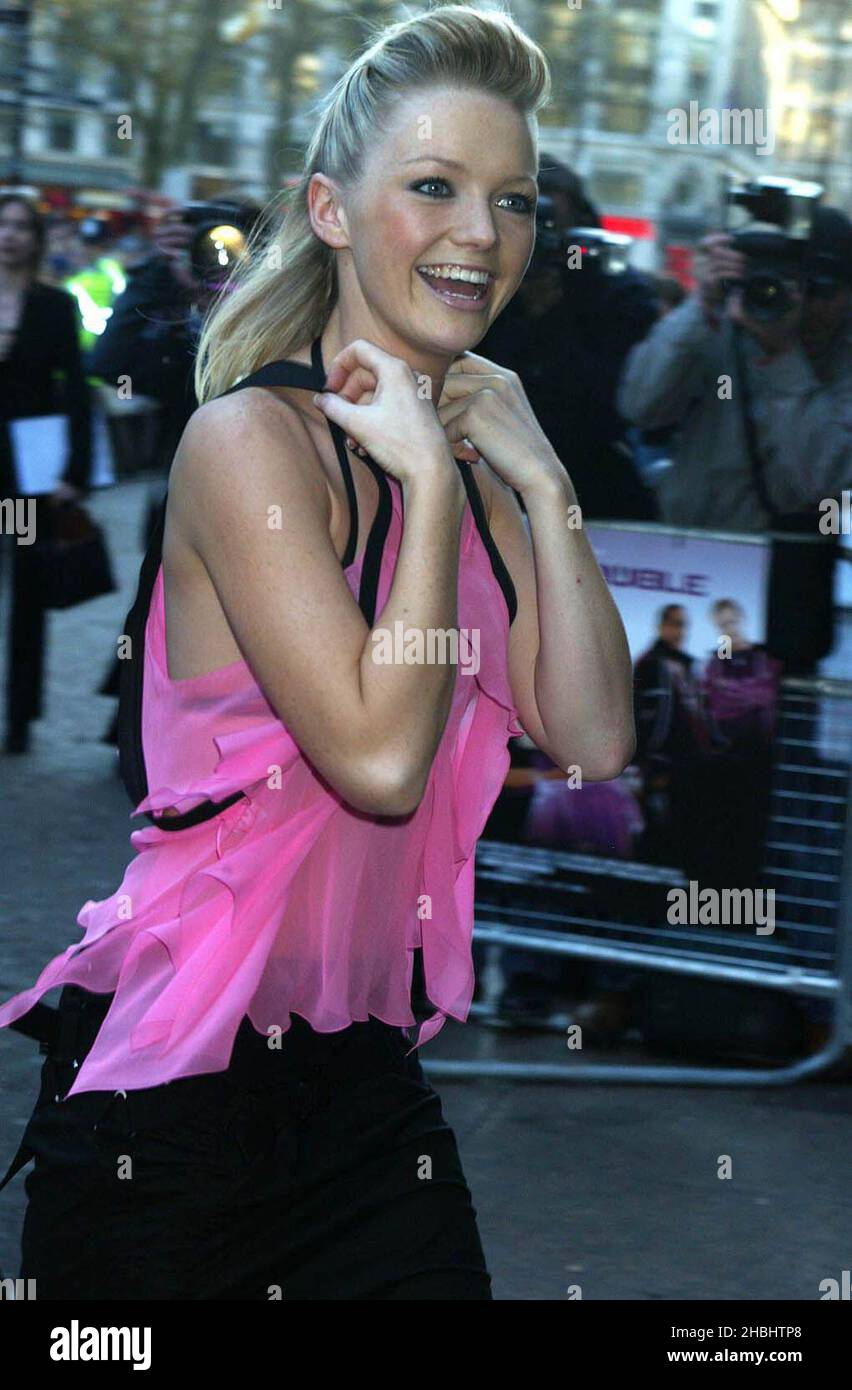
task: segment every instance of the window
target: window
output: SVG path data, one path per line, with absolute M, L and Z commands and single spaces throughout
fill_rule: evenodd
M 602 170 L 594 173 L 590 181 L 590 186 L 593 199 L 598 205 L 608 211 L 614 208 L 627 209 L 641 206 L 643 189 L 641 176 L 632 173 L 610 170 Z
M 611 69 L 627 68 L 645 70 L 653 64 L 653 45 L 650 35 L 616 31 L 612 37 L 612 41 L 609 47 L 609 65 Z
M 47 119 L 47 141 L 49 149 L 62 152 L 72 152 L 76 147 L 76 124 L 74 118 L 68 115 L 60 113 L 50 113 Z
M 601 124 L 601 129 L 612 132 L 619 132 L 638 135 L 644 133 L 647 127 L 649 109 L 646 102 L 612 102 L 605 107 Z
M 232 136 L 221 127 L 206 123 L 199 123 L 196 129 L 194 144 L 194 156 L 199 163 L 223 166 L 228 164 L 232 147 Z

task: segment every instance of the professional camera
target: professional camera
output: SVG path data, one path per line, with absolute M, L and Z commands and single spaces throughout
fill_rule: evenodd
M 236 201 L 192 202 L 182 206 L 181 214 L 183 222 L 196 228 L 189 250 L 189 261 L 194 275 L 207 289 L 218 290 L 223 286 L 237 262 L 246 255 L 248 239 L 258 216 L 258 211 Z
M 609 276 L 622 274 L 628 269 L 629 251 L 634 239 L 627 235 L 592 227 L 573 227 L 565 233 L 568 248 L 579 248 L 583 272 Z
M 815 183 L 768 177 L 739 184 L 730 182 L 726 191 L 726 231 L 732 235 L 733 248 L 747 257 L 749 268 L 741 286 L 743 307 L 755 320 L 769 323 L 783 318 L 792 308 L 792 293 L 821 278 L 809 273 L 808 256 L 816 209 L 824 189 Z
M 628 265 L 627 252 L 633 241 L 630 237 L 610 232 L 598 227 L 573 227 L 569 229 L 560 228 L 553 197 L 541 193 L 536 207 L 536 242 L 528 273 L 532 274 L 550 267 L 566 268 L 569 254 L 574 248 L 580 247 L 583 270 L 600 275 L 613 275 L 623 273 Z

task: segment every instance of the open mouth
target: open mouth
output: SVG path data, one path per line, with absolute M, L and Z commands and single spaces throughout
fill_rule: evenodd
M 455 275 L 444 275 L 437 273 L 448 268 L 441 266 L 427 269 L 417 266 L 417 273 L 436 297 L 453 307 L 470 310 L 480 308 L 490 297 L 494 280 L 493 275 L 489 272 L 468 272 L 467 277 Z

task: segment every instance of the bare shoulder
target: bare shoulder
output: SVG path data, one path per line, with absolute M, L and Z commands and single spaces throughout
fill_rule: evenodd
M 301 413 L 293 404 L 263 388 L 252 387 L 208 402 L 194 411 L 184 431 L 170 472 L 169 505 L 172 520 L 189 539 L 203 519 L 205 526 L 231 525 L 240 513 L 256 516 L 257 509 L 286 504 L 289 509 L 304 509 L 328 523 L 331 500 L 317 452 Z

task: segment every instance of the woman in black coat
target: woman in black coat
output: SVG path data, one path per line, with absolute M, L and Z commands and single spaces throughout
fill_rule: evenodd
M 78 338 L 78 310 L 71 294 L 36 279 L 45 243 L 45 225 L 37 210 L 21 195 L 10 193 L 0 196 L 0 499 L 25 497 L 24 516 L 35 516 L 36 537 L 49 540 L 57 507 L 84 496 L 89 486 L 91 463 L 91 400 Z M 23 753 L 28 749 L 29 721 L 41 717 L 45 621 L 40 591 L 39 544 L 22 544 L 12 541 L 12 606 L 8 647 L 5 753 Z M 19 418 L 64 414 L 68 421 L 68 450 L 54 491 L 34 498 L 32 508 L 16 475 L 8 422 Z

